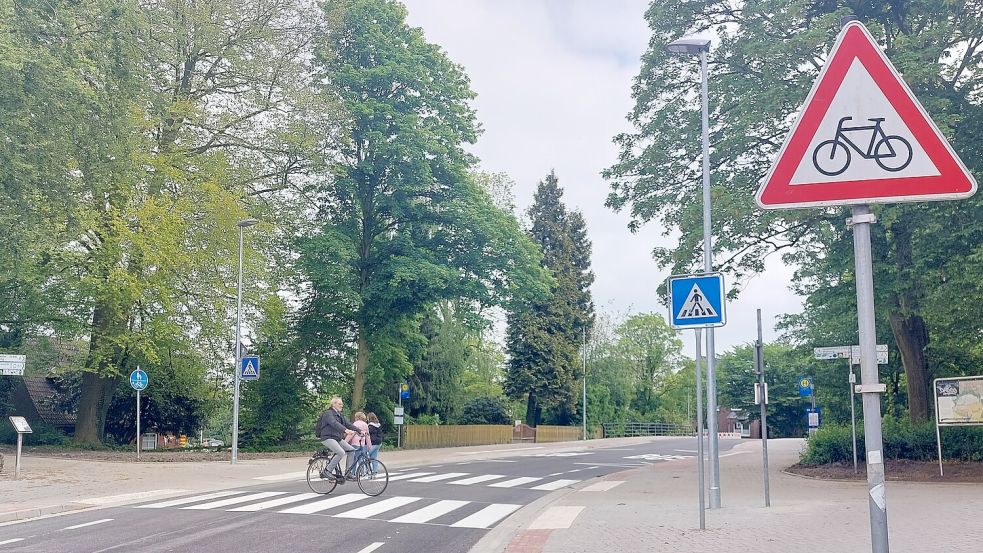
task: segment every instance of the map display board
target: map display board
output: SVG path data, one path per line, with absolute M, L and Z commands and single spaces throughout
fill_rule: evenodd
M 983 376 L 935 379 L 936 415 L 938 425 L 983 425 Z

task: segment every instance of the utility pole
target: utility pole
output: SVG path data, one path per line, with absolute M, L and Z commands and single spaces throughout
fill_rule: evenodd
M 760 406 L 761 430 L 763 465 L 763 476 L 765 499 L 765 503 L 766 507 L 770 507 L 770 486 L 768 468 L 769 467 L 768 456 L 767 415 L 767 400 L 768 396 L 764 373 L 764 359 L 761 316 L 761 310 L 757 308 L 757 329 L 758 333 L 757 340 L 755 344 L 755 357 L 756 371 L 758 379 Z

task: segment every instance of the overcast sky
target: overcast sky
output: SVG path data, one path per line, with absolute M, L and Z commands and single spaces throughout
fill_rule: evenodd
M 472 151 L 481 159 L 482 170 L 508 173 L 516 182 L 516 204 L 523 212 L 531 203 L 535 186 L 554 168 L 568 207 L 583 211 L 593 245 L 593 268 L 597 278 L 591 290 L 598 310 L 619 317 L 629 313 L 656 312 L 667 316 L 667 309 L 657 297 L 657 287 L 670 273 L 657 267 L 649 253 L 655 245 L 671 246 L 653 224 L 632 235 L 627 229 L 628 217 L 603 206 L 609 187 L 599 174 L 616 160 L 617 152 L 611 137 L 630 129 L 625 116 L 632 109 L 631 86 L 650 34 L 643 17 L 647 2 L 638 0 L 405 0 L 410 25 L 423 28 L 428 40 L 441 46 L 452 60 L 464 67 L 478 96 L 474 104 L 484 131 Z M 738 300 L 727 305 L 728 325 L 717 330 L 716 339 L 718 353 L 755 339 L 755 308 L 762 309 L 765 342 L 777 337 L 772 324 L 777 315 L 802 310 L 801 299 L 788 290 L 791 272 L 773 255 L 766 272 L 750 280 Z M 693 332 L 684 333 L 686 356 L 693 357 Z M 700 146 L 694 142 L 694 157 Z

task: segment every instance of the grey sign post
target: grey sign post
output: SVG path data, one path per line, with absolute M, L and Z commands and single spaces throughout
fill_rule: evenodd
M 23 434 L 32 433 L 33 431 L 30 426 L 25 417 L 17 416 L 10 416 L 9 419 L 14 428 L 17 433 L 17 438 L 15 464 L 15 479 L 19 479 L 22 463 L 22 448 Z
M 142 442 L 140 422 L 141 416 L 140 407 L 141 391 L 145 389 L 149 383 L 149 379 L 146 373 L 139 368 L 132 372 L 129 379 L 131 387 L 136 391 L 136 440 L 137 460 L 140 460 L 142 446 Z
M 702 370 L 701 357 L 702 353 L 701 338 L 701 328 L 695 328 L 696 351 L 695 374 L 697 425 L 697 447 L 698 467 L 699 507 L 700 529 L 705 529 L 705 485 L 704 476 L 705 472 L 704 461 L 704 424 L 702 394 Z
M 758 378 L 758 392 L 756 396 L 760 405 L 762 451 L 763 469 L 763 477 L 765 500 L 765 506 L 770 508 L 770 486 L 768 470 L 768 444 L 767 421 L 767 406 L 768 396 L 764 373 L 764 357 L 762 333 L 761 310 L 757 308 L 757 328 L 758 334 L 755 346 L 755 359 L 756 371 Z

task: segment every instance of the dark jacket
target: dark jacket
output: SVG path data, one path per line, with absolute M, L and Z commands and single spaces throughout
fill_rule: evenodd
M 373 446 L 377 445 L 381 445 L 383 441 L 382 436 L 382 432 L 380 423 L 368 423 L 371 442 Z
M 353 426 L 343 414 L 329 407 L 321 416 L 316 426 L 316 433 L 318 438 L 322 440 L 327 439 L 343 440 L 345 437 L 345 428 L 358 432 L 357 428 Z

